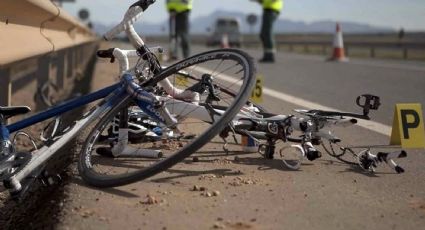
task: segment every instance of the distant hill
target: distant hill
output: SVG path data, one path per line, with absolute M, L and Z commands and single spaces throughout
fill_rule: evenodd
M 251 31 L 258 32 L 260 27 L 261 15 L 258 15 L 258 23 L 251 29 L 246 20 L 246 14 L 240 12 L 230 11 L 217 11 L 209 15 L 195 18 L 191 17 L 191 33 L 196 34 L 205 34 L 207 31 L 207 27 L 212 29 L 216 19 L 220 17 L 234 17 L 238 19 L 240 23 L 242 33 L 247 33 Z M 275 25 L 275 31 L 278 33 L 333 33 L 335 30 L 335 26 L 336 22 L 331 20 L 315 21 L 317 22 L 308 23 L 301 21 L 294 21 L 287 19 L 279 19 Z M 395 32 L 395 28 L 376 26 L 353 22 L 344 21 L 340 23 L 344 32 L 347 33 L 376 33 Z M 168 21 L 166 20 L 161 23 L 138 23 L 135 27 L 137 31 L 141 31 L 144 34 L 155 35 L 166 34 L 168 30 Z M 94 22 L 94 29 L 98 34 L 102 34 L 114 25 L 109 25 L 109 26 Z

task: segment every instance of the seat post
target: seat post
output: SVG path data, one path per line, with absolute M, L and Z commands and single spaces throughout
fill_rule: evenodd
M 7 118 L 6 120 L 2 114 L 0 114 L 0 126 L 7 125 Z
M 10 150 L 9 131 L 7 130 L 6 125 L 6 120 L 2 114 L 0 114 L 0 158 L 4 156 L 5 156 L 9 155 L 10 151 Z

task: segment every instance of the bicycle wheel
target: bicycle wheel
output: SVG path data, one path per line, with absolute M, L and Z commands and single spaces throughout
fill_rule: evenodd
M 329 142 L 322 142 L 322 146 L 326 153 L 344 163 L 351 165 L 356 165 L 358 164 L 357 155 L 352 149 L 344 147 L 341 145 L 327 141 Z
M 222 49 L 199 54 L 177 63 L 163 70 L 155 76 L 148 86 L 154 88 L 155 92 L 165 98 L 165 105 L 178 121 L 177 127 L 173 129 L 157 123 L 141 112 L 136 110 L 139 114 L 138 121 L 135 125 L 139 125 L 138 137 L 131 137 L 132 132 L 127 129 L 116 129 L 117 125 L 116 118 L 120 116 L 119 120 L 123 121 L 123 116 L 127 116 L 126 121 L 132 122 L 133 107 L 130 99 L 121 102 L 101 118 L 89 135 L 82 149 L 79 159 L 79 171 L 82 178 L 91 185 L 99 187 L 111 187 L 124 185 L 148 178 L 171 167 L 198 150 L 218 134 L 232 119 L 246 102 L 255 81 L 255 66 L 252 58 L 242 51 L 230 49 Z M 166 93 L 157 83 L 165 79 L 169 81 L 178 91 L 184 92 L 176 96 L 187 95 L 195 96 L 196 101 L 190 101 L 186 98 L 176 99 L 175 91 Z M 180 81 L 181 72 L 185 72 L 199 80 Z M 206 79 L 213 82 L 202 89 L 199 79 Z M 215 88 L 219 87 L 224 89 L 230 90 L 236 94 L 230 96 Z M 117 150 L 124 145 L 127 149 L 121 152 Z M 129 112 L 122 112 L 124 108 L 128 108 Z

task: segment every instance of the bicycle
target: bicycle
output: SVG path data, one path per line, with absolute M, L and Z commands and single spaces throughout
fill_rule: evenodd
M 259 151 L 266 159 L 274 159 L 277 141 L 300 143 L 286 146 L 278 151 L 284 165 L 289 168 L 295 170 L 299 169 L 304 158 L 313 161 L 321 157 L 321 152 L 317 150 L 314 146 L 321 145 L 326 153 L 344 163 L 351 165 L 358 165 L 360 168 L 369 172 L 374 172 L 380 163 L 385 163 L 397 173 L 403 173 L 405 170 L 393 160 L 395 159 L 408 157 L 406 151 L 380 152 L 373 154 L 370 149 L 381 148 L 401 148 L 398 146 L 378 145 L 350 146 L 339 145 L 343 141 L 332 133 L 332 131 L 325 128 L 339 127 L 348 127 L 357 124 L 358 119 L 370 120 L 369 111 L 378 109 L 380 105 L 380 98 L 376 96 L 368 94 L 360 95 L 356 100 L 356 104 L 363 109 L 363 114 L 334 111 L 312 110 L 294 110 L 302 116 L 300 118 L 293 115 L 275 115 L 262 112 L 256 114 L 263 117 L 258 118 L 244 118 L 242 123 L 233 128 L 238 134 L 250 136 L 258 142 L 267 141 L 259 146 Z M 296 137 L 294 131 L 302 132 L 300 136 Z M 353 149 L 363 149 L 357 152 Z
M 378 109 L 380 105 L 380 101 L 379 97 L 372 95 L 366 94 L 358 97 L 355 102 L 364 110 L 362 114 L 333 111 L 311 110 L 294 110 L 302 116 L 300 118 L 293 115 L 280 115 L 268 113 L 265 109 L 258 105 L 248 102 L 224 129 L 218 134 L 224 142 L 223 146 L 223 150 L 228 152 L 227 145 L 228 143 L 226 138 L 231 134 L 237 134 L 250 137 L 261 144 L 258 149 L 259 153 L 268 159 L 273 159 L 276 149 L 276 142 L 294 142 L 300 144 L 294 144 L 284 147 L 278 151 L 284 165 L 289 168 L 295 170 L 299 169 L 303 160 L 306 158 L 311 161 L 321 157 L 321 153 L 317 150 L 315 146 L 322 145 L 323 149 L 331 156 L 345 163 L 352 165 L 358 165 L 363 169 L 372 172 L 374 172 L 379 163 L 386 163 L 398 173 L 404 172 L 404 169 L 395 163 L 394 159 L 408 156 L 405 151 L 371 153 L 371 148 L 381 148 L 390 146 L 339 146 L 342 140 L 334 135 L 331 131 L 324 130 L 325 126 L 331 128 L 335 126 L 349 127 L 356 124 L 358 119 L 370 120 L 369 111 Z M 146 125 L 149 121 L 142 112 L 133 111 L 128 113 L 131 119 L 127 119 L 127 123 L 132 124 L 131 132 L 137 132 L 137 129 L 142 130 L 148 130 L 153 128 Z M 177 76 L 200 82 L 202 80 L 184 72 L 178 72 Z M 230 96 L 234 96 L 233 92 L 219 87 L 215 87 L 223 94 Z M 208 121 L 209 117 L 205 111 L 197 115 L 200 120 Z M 168 94 L 179 89 L 166 87 Z M 173 114 L 179 114 L 183 112 L 170 108 Z M 301 133 L 301 137 L 296 137 L 294 130 Z M 348 155 L 353 158 L 349 161 L 343 157 Z M 354 151 L 355 148 L 365 149 L 359 152 Z M 220 107 L 215 107 L 216 112 L 220 113 Z M 174 102 L 169 102 L 169 107 Z M 200 111 L 201 107 L 194 110 Z M 324 140 L 328 141 L 328 147 Z M 145 141 L 149 142 L 149 140 L 140 140 Z
M 270 114 L 260 106 L 247 102 L 226 126 L 218 133 L 224 142 L 223 149 L 227 151 L 227 138 L 230 133 L 248 136 L 259 142 L 264 141 L 258 151 L 266 158 L 271 159 L 274 155 L 277 141 L 301 143 L 283 148 L 279 152 L 283 160 L 284 165 L 292 169 L 299 169 L 304 158 L 312 161 L 322 156 L 314 146 L 320 144 L 324 144 L 320 139 L 327 139 L 332 147 L 341 141 L 330 133 L 324 133 L 321 129 L 326 126 L 335 125 L 349 126 L 356 123 L 358 119 L 369 119 L 368 114 L 370 109 L 379 109 L 379 98 L 372 95 L 362 95 L 357 100 L 358 105 L 363 108 L 363 114 L 348 113 L 314 110 L 307 111 L 297 110 L 303 117 Z M 179 135 L 170 130 L 164 130 L 159 124 L 138 108 L 127 104 L 120 110 L 100 122 L 101 126 L 96 128 L 83 149 L 87 150 L 80 155 L 79 164 L 80 175 L 89 184 L 99 187 L 117 186 L 136 181 L 132 180 L 125 182 L 120 178 L 116 180 L 111 174 L 128 170 L 141 163 L 131 158 L 136 155 L 144 157 L 143 163 L 154 164 L 159 158 L 163 157 L 164 152 L 155 150 L 158 142 L 164 142 L 172 147 L 190 140 L 194 135 Z M 209 103 L 205 106 L 198 102 L 200 95 L 211 99 L 219 95 L 231 98 L 236 96 L 238 92 L 212 82 L 208 75 L 199 74 L 195 77 L 194 72 L 204 71 L 209 68 L 199 68 L 195 71 L 176 71 L 166 79 L 157 84 L 162 87 L 154 89 L 168 96 L 164 99 L 167 108 L 178 120 L 195 119 L 207 123 L 213 122 L 215 115 L 222 114 L 226 106 L 216 105 Z M 334 149 L 327 152 L 343 162 L 342 156 L 349 152 L 355 157 L 358 162 L 345 161 L 345 163 L 358 164 L 364 169 L 371 170 L 381 162 L 388 162 L 398 173 L 403 171 L 392 159 L 405 156 L 405 151 L 398 154 L 381 153 L 374 155 L 368 150 L 358 154 L 346 147 L 345 153 L 335 153 Z M 113 60 L 118 59 L 121 64 L 120 74 L 131 72 L 140 77 L 144 76 L 143 72 L 146 68 L 142 62 L 129 69 L 128 57 L 139 57 L 137 50 L 124 50 L 114 49 L 99 51 L 99 56 Z M 191 153 L 172 158 L 167 167 L 157 168 L 158 172 L 183 160 Z M 193 81 L 192 86 L 185 91 L 173 86 L 184 78 L 182 85 L 186 87 L 184 82 Z M 286 159 L 289 149 L 295 150 L 294 159 Z M 139 42 L 130 34 L 130 40 L 133 45 L 137 49 Z M 301 138 L 292 136 L 295 129 L 302 133 Z M 229 82 L 227 75 L 220 74 L 219 78 Z M 136 152 L 136 146 L 144 146 L 142 152 Z M 104 35 L 108 41 L 115 33 Z M 365 99 L 364 105 L 358 104 L 361 98 Z M 185 107 L 179 106 L 182 100 L 186 102 Z M 120 159 L 125 163 L 117 164 Z M 344 117 L 354 118 L 348 120 Z
M 122 22 L 108 32 L 104 37 L 111 38 L 124 31 L 132 42 L 137 46 L 136 52 L 139 57 L 138 69 L 134 69 L 134 73 L 126 72 L 121 74 L 119 83 L 71 100 L 12 124 L 6 124 L 6 120 L 14 116 L 28 113 L 31 108 L 24 106 L 0 107 L 0 179 L 13 197 L 18 198 L 26 192 L 37 179 L 48 181 L 52 179 L 45 170 L 47 162 L 58 150 L 76 136 L 81 130 L 98 121 L 89 135 L 79 157 L 79 170 L 83 179 L 93 186 L 106 187 L 123 185 L 150 177 L 174 165 L 203 146 L 227 125 L 246 102 L 254 83 L 255 67 L 252 58 L 242 51 L 230 49 L 214 50 L 198 54 L 163 69 L 155 55 L 144 43 L 140 36 L 135 32 L 133 24 L 156 0 L 140 0 L 129 7 Z M 60 115 L 98 100 L 102 100 L 70 126 L 63 129 L 58 128 L 61 119 L 56 119 L 48 125 L 52 128 L 49 134 L 44 134 L 43 146 L 38 146 L 34 143 L 33 150 L 21 152 L 15 144 L 16 136 L 25 135 L 33 142 L 33 139 L 21 129 Z M 155 130 L 160 137 L 149 142 L 150 147 L 137 146 L 130 148 L 128 140 L 128 122 L 121 122 L 118 136 L 109 139 L 109 134 L 113 132 L 113 120 L 118 117 L 120 121 L 127 121 L 127 110 L 133 106 L 139 107 L 150 123 L 160 128 Z M 163 81 L 184 72 L 199 75 L 201 80 L 192 84 L 187 83 L 184 90 L 173 92 L 174 99 L 158 86 Z M 93 158 L 105 156 L 114 164 L 123 166 L 122 171 L 96 172 L 93 164 Z M 122 52 L 117 49 L 98 52 L 99 56 L 112 58 L 117 57 L 122 64 L 120 70 L 129 69 Z M 235 92 L 233 97 L 221 97 L 216 89 L 217 84 Z M 207 115 L 209 119 L 198 121 L 195 117 L 200 115 L 198 109 L 203 107 L 202 116 Z M 94 149 L 93 144 L 102 142 L 109 149 L 101 147 Z M 219 106 L 224 109 L 219 113 L 214 109 Z M 170 112 L 170 109 L 179 109 L 180 113 Z M 182 118 L 192 114 L 196 114 L 187 120 Z M 221 75 L 227 79 L 219 84 Z M 186 96 L 190 96 L 192 101 L 187 101 Z M 167 83 L 176 83 L 173 79 Z

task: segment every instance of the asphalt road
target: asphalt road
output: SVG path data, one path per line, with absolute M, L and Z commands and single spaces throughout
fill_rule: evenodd
M 287 54 L 280 54 L 276 65 L 260 65 L 259 69 L 259 73 L 264 75 L 266 80 L 265 85 L 270 88 L 284 92 L 316 103 L 346 111 L 358 111 L 354 100 L 359 95 L 368 93 L 380 96 L 382 105 L 379 111 L 373 113 L 374 120 L 388 125 L 392 125 L 392 119 L 395 103 L 418 103 L 425 104 L 425 67 L 422 62 L 415 65 L 409 65 L 392 62 L 386 62 L 370 60 L 371 61 L 361 61 L 353 60 L 347 63 L 326 62 L 323 57 L 315 57 Z
M 398 103 L 420 103 L 425 106 L 425 66 L 424 62 L 364 59 L 353 59 L 345 63 L 331 62 L 325 61 L 327 57 L 278 52 L 276 64 L 258 64 L 258 73 L 264 77 L 264 85 L 268 88 L 318 104 L 344 111 L 361 112 L 360 108 L 356 106 L 355 101 L 356 97 L 362 94 L 374 94 L 381 98 L 381 108 L 372 114 L 374 120 L 383 124 L 391 126 L 393 117 L 394 105 Z M 261 51 L 247 49 L 249 54 L 258 59 L 262 56 Z M 194 53 L 206 49 L 201 47 L 194 47 Z M 268 103 L 266 99 L 263 104 L 268 108 Z M 270 106 L 271 111 L 274 106 Z

